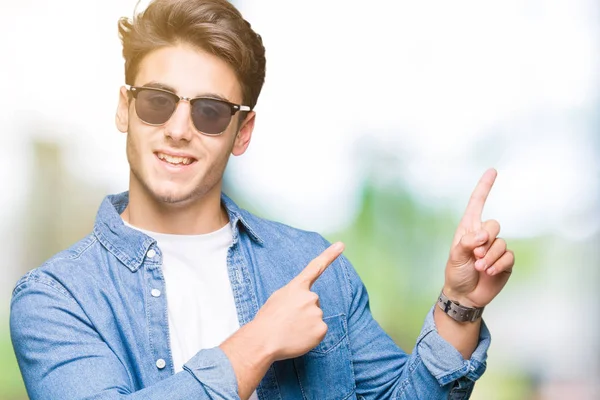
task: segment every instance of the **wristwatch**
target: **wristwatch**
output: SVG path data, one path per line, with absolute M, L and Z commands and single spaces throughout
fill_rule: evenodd
M 438 299 L 438 306 L 449 316 L 453 319 L 459 322 L 474 322 L 480 318 L 481 318 L 483 311 L 485 307 L 466 307 L 459 304 L 458 302 L 450 300 L 443 292 L 441 292 Z

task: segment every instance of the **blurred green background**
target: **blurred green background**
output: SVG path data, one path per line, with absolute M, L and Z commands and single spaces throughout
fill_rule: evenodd
M 475 183 L 486 168 L 494 165 L 500 172 L 483 217 L 500 220 L 503 236 L 516 254 L 517 266 L 509 284 L 483 315 L 493 335 L 486 375 L 477 383 L 473 399 L 600 399 L 599 287 L 600 200 L 600 98 L 599 5 L 585 0 L 568 2 L 500 1 L 481 2 L 335 1 L 280 2 L 240 0 L 235 2 L 262 37 L 267 49 L 267 80 L 257 108 L 258 116 L 253 142 L 246 156 L 231 160 L 224 189 L 235 201 L 262 216 L 324 234 L 329 240 L 344 240 L 347 254 L 367 286 L 375 318 L 404 350 L 411 351 L 425 316 L 443 284 L 443 271 L 453 233 Z M 8 317 L 11 290 L 18 277 L 89 232 L 102 196 L 127 189 L 128 174 L 123 138 L 113 125 L 118 89 L 122 82 L 122 63 L 116 29 L 117 17 L 132 14 L 135 0 L 0 2 L 0 14 L 8 17 L 0 30 L 0 51 L 8 57 L 0 67 L 0 88 L 8 95 L 0 100 L 0 122 L 4 128 L 5 155 L 0 160 L 0 177 L 7 188 L 2 196 L 0 240 L 6 272 L 0 280 L 0 399 L 25 399 L 26 395 L 10 343 Z

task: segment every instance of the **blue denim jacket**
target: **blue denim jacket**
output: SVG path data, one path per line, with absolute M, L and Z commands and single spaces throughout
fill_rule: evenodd
M 201 350 L 185 364 L 183 371 L 175 374 L 170 350 L 165 283 L 161 270 L 162 254 L 153 239 L 124 225 L 120 216 L 128 202 L 128 193 L 106 197 L 101 205 L 92 233 L 69 249 L 58 254 L 20 279 L 13 293 L 10 318 L 12 341 L 30 399 L 238 399 L 236 378 L 229 360 L 218 347 Z M 397 346 L 371 316 L 366 289 L 349 261 L 341 255 L 312 286 L 319 296 L 328 330 L 323 342 L 303 356 L 273 363 L 256 390 L 260 399 L 467 399 L 475 382 L 483 374 L 490 337 L 486 326 L 482 325 L 479 344 L 470 360 L 464 360 L 458 352 L 438 335 L 430 310 L 412 354 L 408 355 Z M 233 243 L 228 252 L 227 263 L 240 325 L 248 323 L 273 292 L 287 283 L 330 244 L 319 235 L 261 219 L 239 208 L 228 197 L 222 196 L 233 230 Z

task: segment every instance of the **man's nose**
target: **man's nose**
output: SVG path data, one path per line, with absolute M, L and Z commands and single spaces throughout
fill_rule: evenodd
M 176 141 L 182 140 L 189 141 L 192 139 L 195 129 L 191 120 L 191 107 L 189 101 L 185 100 L 179 101 L 173 114 L 165 125 L 165 135 Z

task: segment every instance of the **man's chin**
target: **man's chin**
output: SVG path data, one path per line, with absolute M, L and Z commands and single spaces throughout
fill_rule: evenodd
M 186 191 L 153 191 L 152 196 L 158 203 L 171 206 L 183 206 L 192 202 L 198 197 L 198 194 L 193 191 L 190 190 Z
M 130 186 L 131 193 L 138 193 L 148 201 L 153 202 L 159 206 L 185 206 L 198 200 L 204 196 L 206 192 L 200 184 L 199 179 L 192 181 L 172 181 L 154 176 L 143 180 L 144 174 L 139 174 L 132 170 Z

